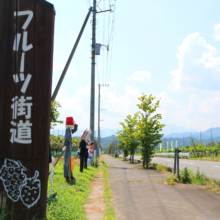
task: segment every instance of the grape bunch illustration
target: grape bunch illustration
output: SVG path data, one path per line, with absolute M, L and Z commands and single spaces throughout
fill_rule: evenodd
M 22 184 L 23 185 L 26 178 L 26 174 L 24 174 L 24 171 L 28 170 L 20 163 L 20 161 L 17 162 L 9 159 L 5 159 L 4 164 L 1 169 L 0 172 L 0 178 L 3 182 L 3 184 L 8 196 L 11 200 L 15 202 L 19 200 L 20 193 L 21 189 Z
M 26 174 L 23 172 L 28 170 L 22 165 L 20 161 L 15 161 L 8 158 L 4 160 L 4 164 L 0 170 L 0 178 L 3 182 L 4 188 L 6 192 L 8 197 L 14 202 L 17 202 L 20 198 L 24 205 L 29 208 L 36 204 L 40 197 L 41 183 L 39 179 L 36 178 L 39 176 L 39 172 L 35 170 L 35 176 L 31 178 L 27 178 Z

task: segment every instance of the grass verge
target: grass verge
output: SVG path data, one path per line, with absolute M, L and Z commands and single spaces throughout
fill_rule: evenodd
M 111 201 L 112 196 L 113 198 L 110 186 L 108 181 L 109 175 L 107 167 L 105 162 L 102 156 L 102 166 L 103 174 L 104 180 L 103 178 L 104 190 L 104 201 L 106 204 L 106 211 L 104 216 L 104 220 L 116 220 L 115 212 L 112 200 Z
M 53 193 L 57 193 L 56 197 L 51 199 L 47 204 L 47 219 L 50 220 L 58 219 L 61 220 L 82 220 L 86 219 L 86 213 L 83 205 L 89 197 L 89 192 L 92 190 L 89 186 L 90 181 L 94 179 L 99 169 L 92 167 L 88 167 L 88 169 L 84 169 L 82 174 L 79 170 L 79 165 L 74 165 L 73 175 L 76 179 L 69 182 L 65 182 L 63 175 L 63 161 L 59 161 L 55 168 L 53 187 Z M 48 182 L 48 196 L 50 195 L 51 183 L 49 177 Z
M 199 167 L 197 167 L 197 169 L 196 173 L 192 173 L 194 172 L 186 167 L 180 172 L 180 177 L 178 178 L 176 174 L 172 174 L 166 179 L 163 181 L 165 182 L 169 185 L 174 185 L 178 183 L 188 184 L 204 186 L 207 189 L 214 192 L 220 192 L 220 181 L 216 181 L 211 177 L 212 178 L 207 178 L 205 174 L 200 172 Z M 163 164 L 158 164 L 157 166 L 156 164 L 156 169 L 162 172 L 167 173 L 167 167 L 162 165 Z

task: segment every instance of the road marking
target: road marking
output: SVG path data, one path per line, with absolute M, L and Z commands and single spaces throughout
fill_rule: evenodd
M 182 162 L 182 163 L 195 164 L 195 163 L 186 162 Z
M 220 166 L 214 166 L 219 168 L 220 168 Z

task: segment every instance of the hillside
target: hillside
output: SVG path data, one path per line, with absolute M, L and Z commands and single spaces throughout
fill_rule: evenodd
M 101 144 L 103 148 L 103 150 L 107 148 L 109 144 L 110 143 L 114 141 L 115 139 L 116 141 L 116 136 L 115 135 L 111 135 L 111 136 L 103 138 L 101 138 Z

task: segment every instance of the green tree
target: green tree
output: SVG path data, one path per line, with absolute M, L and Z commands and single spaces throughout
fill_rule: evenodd
M 110 142 L 107 148 L 107 152 L 110 154 L 115 154 L 115 152 L 117 149 L 117 140 L 112 140 L 114 141 Z
M 80 139 L 76 138 L 78 137 L 73 137 L 75 138 L 72 138 L 72 150 L 73 152 L 77 152 L 80 144 Z
M 57 155 L 55 156 L 59 155 L 57 153 L 62 151 L 62 149 L 64 145 L 64 137 L 61 135 L 56 136 L 51 134 L 50 139 L 50 143 L 52 154 L 53 155 Z
M 61 107 L 60 103 L 57 101 L 51 101 L 51 108 L 50 123 L 51 121 L 50 125 L 50 129 L 53 129 L 57 124 L 58 123 L 62 124 L 63 122 L 62 120 L 58 120 L 58 119 L 60 115 L 59 111 L 58 110 L 59 107 Z
M 160 121 L 162 118 L 161 114 L 156 113 L 158 106 L 159 108 L 160 100 L 154 100 L 157 98 L 152 96 L 152 94 L 148 95 L 143 95 L 139 98 L 138 99 L 142 102 L 136 106 L 141 110 L 136 113 L 137 119 L 138 117 L 137 126 L 136 138 L 140 141 L 141 147 L 141 151 L 143 159 L 143 167 L 147 166 L 148 168 L 148 164 L 153 156 L 154 152 L 154 148 L 160 143 L 161 143 L 161 139 L 164 135 L 160 133 L 165 125 L 160 123 Z
M 137 116 L 128 115 L 125 119 L 124 122 L 120 122 L 121 127 L 122 125 L 123 130 L 122 134 L 121 141 L 123 141 L 125 146 L 126 146 L 127 151 L 130 153 L 130 162 L 134 162 L 134 154 L 136 149 L 139 144 L 138 139 L 135 137 L 137 136 L 136 134 Z M 119 139 L 120 141 L 120 136 Z M 120 132 L 119 133 L 120 135 Z
M 117 133 L 117 139 L 119 142 L 118 149 L 123 151 L 124 155 L 124 161 L 128 155 L 128 150 L 127 137 L 124 129 L 120 130 L 118 130 Z

